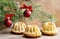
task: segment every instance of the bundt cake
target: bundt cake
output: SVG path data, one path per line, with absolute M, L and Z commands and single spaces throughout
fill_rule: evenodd
M 18 22 L 14 24 L 12 28 L 11 32 L 18 34 L 20 34 L 24 32 L 25 32 L 26 24 L 23 22 Z
M 57 29 L 55 23 L 51 22 L 47 22 L 43 24 L 42 29 L 43 30 L 41 30 L 43 34 L 48 35 L 53 35 L 57 34 Z
M 40 30 L 37 25 L 28 25 L 25 30 L 24 36 L 27 37 L 34 37 L 32 38 L 36 37 L 40 37 L 42 35 L 40 31 Z

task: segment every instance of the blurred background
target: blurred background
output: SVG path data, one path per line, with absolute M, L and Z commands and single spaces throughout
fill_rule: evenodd
M 60 26 L 60 0 L 34 0 L 38 2 L 39 2 L 41 6 L 42 6 L 44 10 L 50 13 L 56 14 L 55 15 L 57 19 L 56 25 L 59 26 Z

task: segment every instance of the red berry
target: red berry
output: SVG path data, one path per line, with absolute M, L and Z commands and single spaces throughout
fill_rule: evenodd
M 9 27 L 12 25 L 12 21 L 10 20 L 6 20 L 5 23 L 6 26 Z
M 27 18 L 31 16 L 31 11 L 27 9 L 26 11 L 25 9 L 24 16 L 25 17 Z

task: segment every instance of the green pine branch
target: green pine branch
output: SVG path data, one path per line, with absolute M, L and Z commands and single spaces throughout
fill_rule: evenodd
M 13 23 L 14 22 L 19 19 L 24 19 L 23 13 L 25 13 L 20 9 L 19 9 L 17 5 L 17 1 L 11 0 L 0 0 L 0 22 L 3 22 L 4 17 L 6 13 L 10 14 L 8 13 L 14 13 L 15 15 L 12 19 Z M 33 11 L 30 18 L 28 19 L 31 20 L 32 20 L 36 18 L 37 19 L 39 19 L 44 22 L 48 21 L 52 21 L 56 22 L 56 18 L 51 14 L 48 13 L 44 11 L 43 10 L 41 6 L 42 5 L 39 5 L 33 1 L 31 0 L 26 0 L 26 2 L 25 4 L 27 5 L 31 5 L 33 9 Z M 20 1 L 22 2 L 25 1 L 25 0 Z M 19 1 L 21 0 L 17 0 Z

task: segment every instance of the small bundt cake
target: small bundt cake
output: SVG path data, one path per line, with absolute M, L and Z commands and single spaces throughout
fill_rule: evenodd
M 41 30 L 43 34 L 48 35 L 53 35 L 57 34 L 57 29 L 55 23 L 51 22 L 47 22 L 43 24 L 42 29 L 43 30 Z
M 40 31 L 40 30 L 37 25 L 28 25 L 25 30 L 24 36 L 27 37 L 40 37 L 42 35 Z
M 24 32 L 25 32 L 26 24 L 23 22 L 18 22 L 14 24 L 11 31 L 12 32 L 16 34 L 20 34 Z

